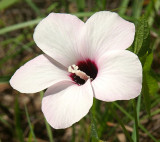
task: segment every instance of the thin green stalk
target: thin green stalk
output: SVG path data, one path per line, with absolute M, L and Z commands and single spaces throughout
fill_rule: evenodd
M 140 111 L 141 97 L 143 95 L 139 95 L 137 103 L 136 111 L 137 115 L 136 119 L 137 117 L 138 124 L 139 126 L 139 115 Z M 133 129 L 134 127 L 132 135 L 132 139 L 136 142 L 137 140 L 135 139 L 137 139 L 136 135 L 137 137 L 136 132 L 137 132 L 136 129 L 136 123 L 134 123 Z M 134 106 L 134 102 L 133 100 L 133 104 Z M 135 112 L 135 111 L 134 110 L 134 112 Z
M 136 100 L 134 99 L 132 100 L 133 102 L 134 116 L 135 120 L 134 124 L 135 128 L 135 135 L 136 133 L 135 137 L 131 137 L 134 138 L 134 142 L 139 142 L 139 133 L 138 126 L 139 128 L 138 119 L 138 114 L 136 104 Z M 133 134 L 133 136 L 134 136 L 134 135 Z
M 160 114 L 160 109 L 157 109 L 153 112 L 151 112 L 151 117 L 155 115 Z M 147 119 L 148 117 L 148 115 L 145 115 L 141 120 Z
M 50 142 L 54 142 L 53 135 L 52 134 L 52 130 L 50 126 L 46 120 L 44 117 L 44 119 L 45 123 L 47 131 L 47 132 L 49 139 Z M 44 92 L 42 90 L 40 93 L 41 98 L 43 98 Z
M 138 124 L 139 122 L 139 116 L 140 112 L 141 102 L 142 95 L 140 94 L 138 98 L 137 107 L 137 114 Z
M 99 139 L 97 131 L 97 128 L 95 120 L 96 114 L 96 101 L 94 98 L 93 103 L 90 113 L 91 125 L 91 141 L 98 141 Z
M 12 5 L 13 5 L 19 1 L 20 0 L 0 0 L 0 10 L 6 9 L 8 7 Z
M 33 129 L 29 116 L 27 106 L 25 104 L 25 111 L 27 118 L 27 120 L 29 125 L 30 131 L 32 134 L 34 141 L 35 142 L 37 142 Z
M 75 126 L 73 124 L 72 129 L 72 137 L 71 142 L 75 142 Z
M 123 0 L 121 3 L 120 7 L 119 8 L 119 12 L 117 13 L 121 14 L 125 14 L 129 1 L 130 0 Z
M 34 10 L 37 15 L 41 16 L 41 11 L 39 9 L 32 0 L 25 0 L 28 5 Z
M 54 141 L 51 128 L 49 124 L 48 123 L 44 117 L 44 119 L 45 123 L 47 131 L 47 132 L 49 139 L 50 142 L 54 142 Z
M 20 111 L 19 104 L 17 96 L 16 97 L 14 109 L 15 115 L 15 126 L 16 134 L 20 142 L 24 142 L 23 131 L 22 127 L 21 126 L 21 115 Z
M 145 0 L 134 0 L 133 3 L 133 9 L 132 7 L 133 10 L 132 11 L 133 17 L 138 18 L 139 18 L 142 10 L 143 5 L 143 1 Z
M 34 20 L 33 20 L 21 23 L 6 27 L 1 29 L 0 31 L 0 35 L 5 34 L 5 33 L 20 29 L 30 26 L 33 26 L 39 23 L 42 19 L 43 18 L 39 18 Z

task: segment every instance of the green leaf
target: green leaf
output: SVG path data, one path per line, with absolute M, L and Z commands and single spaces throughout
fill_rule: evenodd
M 151 72 L 151 67 L 153 60 L 153 53 L 148 54 L 148 53 L 144 55 L 141 59 L 141 60 L 143 67 L 143 77 L 142 90 L 142 94 L 144 98 L 143 100 L 145 105 L 146 110 L 149 116 L 150 116 L 150 106 L 151 108 L 150 96 L 154 94 L 158 91 L 158 84 L 156 80 L 153 76 Z
M 158 83 L 154 76 L 153 72 L 151 72 L 151 67 L 153 60 L 153 53 L 148 54 L 150 55 L 144 57 L 145 59 L 145 61 L 143 65 L 143 74 L 145 72 L 146 83 L 148 87 L 149 91 L 149 93 L 150 95 L 155 94 L 158 90 Z
M 143 77 L 142 90 L 142 94 L 144 98 L 144 102 L 146 109 L 147 112 L 150 117 L 150 110 L 151 104 L 150 99 L 149 88 L 147 82 L 147 78 L 146 80 L 147 73 L 145 72 L 143 72 Z
M 149 54 L 148 56 L 148 53 L 146 57 L 145 58 L 144 56 L 145 60 L 143 67 L 143 71 L 147 71 L 145 72 L 150 71 L 153 60 L 153 53 Z
M 150 71 L 152 75 L 157 81 L 158 82 L 160 82 L 160 73 L 158 73 L 154 72 L 151 68 L 151 71 Z
M 136 34 L 134 44 L 134 53 L 138 55 L 138 56 L 142 56 L 145 55 L 145 54 L 148 50 L 150 53 L 151 48 L 150 50 L 150 32 L 149 28 L 148 23 L 144 16 L 142 17 L 138 20 L 138 22 L 136 28 Z
M 149 93 L 150 95 L 154 95 L 158 90 L 159 86 L 158 88 L 158 83 L 156 79 L 152 76 L 151 72 L 147 72 L 149 73 L 146 73 L 146 81 L 149 89 Z

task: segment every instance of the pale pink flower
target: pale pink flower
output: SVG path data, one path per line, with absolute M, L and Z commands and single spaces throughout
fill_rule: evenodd
M 137 97 L 140 93 L 142 85 L 142 66 L 136 54 L 126 50 L 133 42 L 135 33 L 135 25 L 123 19 L 114 12 L 102 11 L 104 12 L 98 12 L 89 18 L 86 23 L 82 21 L 75 16 L 68 14 L 51 13 L 39 23 L 35 30 L 33 37 L 37 45 L 45 54 L 40 55 L 28 62 L 17 70 L 10 81 L 11 86 L 22 93 L 35 93 L 48 88 L 42 100 L 42 110 L 46 119 L 52 127 L 57 129 L 66 128 L 77 122 L 88 113 L 93 103 L 93 97 L 100 100 L 109 102 L 119 100 L 128 100 Z

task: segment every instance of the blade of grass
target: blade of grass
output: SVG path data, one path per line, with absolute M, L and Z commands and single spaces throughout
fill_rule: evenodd
M 43 18 L 37 18 L 37 19 L 21 23 L 13 25 L 0 29 L 0 35 L 10 32 L 16 30 L 21 29 L 27 27 L 33 26 L 39 23 L 42 19 Z M 95 13 L 96 12 L 82 12 L 78 13 L 70 13 L 80 18 L 85 17 L 89 17 Z M 134 21 L 134 18 L 128 16 L 120 15 L 125 19 L 130 21 Z
M 58 2 L 55 2 L 49 6 L 46 11 L 48 12 L 46 13 L 49 13 L 53 11 L 58 5 Z
M 117 13 L 121 14 L 125 14 L 125 12 L 126 12 L 129 1 L 130 0 L 123 0 L 121 3 L 121 4 L 119 8 L 119 12 Z
M 49 139 L 50 142 L 54 142 L 54 141 L 51 128 L 49 124 L 48 123 L 44 117 L 44 119 L 45 123 L 47 131 L 47 132 Z
M 43 18 L 40 18 L 33 20 L 21 23 L 6 27 L 0 30 L 0 35 L 5 34 L 5 33 L 20 29 L 31 26 L 33 26 L 39 23 L 42 19 Z M 80 12 L 82 13 L 73 13 L 71 14 L 75 15 L 80 18 L 81 17 L 86 17 L 90 16 L 95 12 L 82 12 L 84 13 Z
M 139 122 L 139 117 L 140 113 L 141 101 L 142 96 L 141 93 L 138 97 L 137 110 L 137 114 L 138 124 Z
M 37 142 L 34 132 L 33 127 L 30 120 L 28 110 L 26 104 L 25 106 L 25 111 L 27 118 L 28 123 L 29 125 L 30 131 L 32 134 L 34 142 Z
M 0 30 L 0 35 L 5 34 L 5 33 L 20 29 L 30 26 L 33 26 L 39 23 L 42 19 L 43 18 L 40 18 L 33 20 L 21 23 L 6 27 Z
M 50 142 L 54 142 L 54 141 L 51 128 L 49 124 L 48 123 L 44 117 L 44 119 L 45 123 L 47 131 L 47 132 L 49 139 Z M 44 92 L 42 91 L 40 92 L 41 100 L 43 98 Z
M 114 102 L 113 101 L 114 106 L 115 106 L 122 112 L 131 120 L 135 120 L 134 119 L 124 108 L 123 110 L 123 106 L 122 108 L 118 103 Z M 159 142 L 150 132 L 143 127 L 143 125 L 139 124 L 139 128 L 143 131 L 155 142 Z
M 123 123 L 115 111 L 113 107 L 113 105 L 110 107 L 114 118 L 116 118 L 116 119 L 121 126 L 125 135 L 128 139 L 130 142 L 134 142 L 133 141 L 129 133 L 126 129 Z
M 32 141 L 33 137 L 31 132 L 30 130 L 28 138 L 28 142 L 33 142 L 33 139 Z
M 0 3 L 0 10 L 2 10 L 14 4 L 20 0 L 1 0 Z
M 14 109 L 15 113 L 15 121 L 16 133 L 18 138 L 20 142 L 24 142 L 23 131 L 21 127 L 21 117 L 19 105 L 17 95 L 16 97 Z
M 156 105 L 159 104 L 160 100 L 159 96 L 155 99 L 155 101 L 154 101 L 151 106 L 152 108 L 155 107 Z M 159 95 L 159 94 L 158 94 Z
M 139 95 L 139 97 L 138 97 L 138 103 L 137 104 L 136 112 L 137 112 L 137 121 L 138 121 L 138 126 L 139 126 L 139 113 L 140 113 L 140 104 L 141 104 L 141 97 L 142 95 Z M 134 142 L 136 142 L 136 124 L 134 123 L 134 126 L 133 127 L 132 139 L 134 140 Z M 135 113 L 135 110 L 134 110 Z M 133 102 L 134 103 L 134 102 Z M 133 104 L 134 105 L 134 104 Z
M 39 9 L 32 0 L 25 0 L 28 5 L 34 10 L 37 15 L 41 16 L 41 13 Z
M 153 116 L 159 114 L 160 114 L 160 109 L 158 109 L 153 112 L 151 112 L 151 116 Z M 148 115 L 146 115 L 140 120 L 148 119 Z
M 138 105 L 138 102 L 136 107 L 136 100 L 134 99 L 132 100 L 134 112 L 134 119 L 135 119 L 134 123 L 134 127 L 132 135 L 132 138 L 134 142 L 139 142 L 139 129 L 138 131 L 139 123 L 139 112 L 137 110 L 137 106 L 140 107 L 140 105 Z M 139 99 L 141 95 L 137 98 Z
M 142 10 L 144 0 L 134 0 L 133 2 L 133 6 L 132 11 L 133 17 L 138 18 L 139 18 Z
M 75 142 L 75 136 L 76 138 L 75 130 L 75 126 L 73 124 L 72 129 L 72 137 L 71 142 Z

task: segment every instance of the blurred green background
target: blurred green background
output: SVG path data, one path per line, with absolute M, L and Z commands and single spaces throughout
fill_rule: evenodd
M 134 142 L 160 142 L 160 61 L 160 0 L 0 0 L 0 142 L 24 142 L 22 141 L 30 142 L 34 141 L 41 142 L 79 142 L 100 141 L 99 139 L 109 142 L 126 142 L 131 141 L 127 135 L 128 133 L 130 135 Z M 142 94 L 137 99 L 129 101 L 119 101 L 111 103 L 102 102 L 97 100 L 94 102 L 93 109 L 94 119 L 93 121 L 89 114 L 80 121 L 68 129 L 62 130 L 56 130 L 51 128 L 45 120 L 41 110 L 41 98 L 43 92 L 32 94 L 21 94 L 11 88 L 8 82 L 13 73 L 23 64 L 41 53 L 41 51 L 35 44 L 32 37 L 35 27 L 42 18 L 47 16 L 50 12 L 65 13 L 70 13 L 78 16 L 81 20 L 85 21 L 93 14 L 97 11 L 101 11 L 106 10 L 117 12 L 122 17 L 127 20 L 135 23 L 137 31 L 134 46 L 131 46 L 129 49 L 137 54 L 141 60 L 144 69 L 144 73 Z M 139 136 L 136 135 L 138 131 Z

